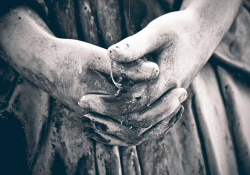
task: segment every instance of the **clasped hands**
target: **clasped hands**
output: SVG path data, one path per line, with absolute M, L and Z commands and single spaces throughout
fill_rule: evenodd
M 184 32 L 184 28 L 189 27 L 189 20 L 183 16 L 182 12 L 175 12 L 163 16 L 151 22 L 146 28 L 134 35 L 125 39 L 109 48 L 107 53 L 110 59 L 115 62 L 112 71 L 131 79 L 136 83 L 118 96 L 99 94 L 88 94 L 83 96 L 78 103 L 81 107 L 87 109 L 88 113 L 83 118 L 85 127 L 84 131 L 86 135 L 100 142 L 107 144 L 125 146 L 138 144 L 147 139 L 160 137 L 164 135 L 182 115 L 184 109 L 182 103 L 187 97 L 187 93 L 185 89 L 180 87 L 187 87 L 204 63 L 197 58 L 196 52 L 192 51 L 193 47 L 192 44 L 197 43 L 188 32 Z M 156 65 L 140 58 L 149 53 L 154 53 Z
M 146 27 L 136 34 L 123 40 L 106 50 L 96 46 L 76 40 L 56 38 L 39 16 L 29 7 L 22 6 L 12 10 L 0 19 L 0 50 L 3 58 L 22 75 L 76 112 L 83 120 L 86 135 L 106 144 L 126 146 L 138 144 L 144 140 L 164 135 L 169 129 L 180 117 L 183 111 L 182 103 L 187 97 L 186 89 L 210 57 L 218 45 L 221 39 L 230 26 L 237 12 L 241 1 L 185 1 L 180 11 L 169 13 L 154 20 Z M 139 58 L 149 53 L 154 53 L 154 63 Z M 122 77 L 128 80 L 113 83 L 109 76 Z M 122 83 L 122 90 L 117 94 L 117 86 Z
M 142 140 L 163 136 L 180 117 L 183 111 L 182 103 L 187 97 L 186 89 L 213 52 L 213 48 L 207 46 L 212 44 L 201 39 L 202 35 L 197 18 L 188 10 L 170 13 L 153 20 L 149 25 L 135 35 L 131 36 L 112 46 L 107 50 L 81 41 L 57 38 L 52 34 L 37 14 L 27 7 L 20 7 L 9 12 L 1 21 L 0 44 L 4 52 L 8 55 L 5 59 L 22 75 L 76 112 L 83 120 L 85 134 L 90 137 L 105 144 L 126 146 L 139 144 Z M 111 72 L 114 77 L 122 77 L 128 80 L 119 82 L 123 85 L 121 92 L 117 95 L 117 88 L 110 78 Z M 154 53 L 154 62 L 150 62 L 140 58 L 149 53 Z

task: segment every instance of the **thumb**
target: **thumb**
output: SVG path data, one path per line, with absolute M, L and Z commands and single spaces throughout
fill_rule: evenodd
M 114 45 L 110 46 L 108 49 L 108 56 L 113 60 L 119 62 L 130 62 L 136 60 L 140 58 L 146 54 L 154 51 L 160 48 L 166 43 L 166 37 L 162 35 L 162 31 L 158 25 L 154 25 L 150 24 L 148 26 L 139 32 L 134 35 L 127 38 Z

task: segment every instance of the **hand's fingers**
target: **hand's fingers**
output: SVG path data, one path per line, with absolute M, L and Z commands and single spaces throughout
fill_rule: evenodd
M 122 123 L 118 123 L 107 117 L 108 118 L 104 118 L 104 117 L 97 114 L 87 113 L 83 119 L 84 125 L 85 126 L 95 129 L 99 130 L 102 133 L 112 135 L 122 140 L 132 141 L 136 141 L 141 133 L 145 132 L 146 129 L 131 126 L 123 125 Z
M 93 139 L 104 144 L 110 145 L 123 146 L 128 146 L 130 145 L 125 142 L 126 141 L 120 140 L 118 139 L 113 136 L 106 134 L 104 134 L 100 132 L 97 130 L 95 130 L 91 128 L 86 127 L 85 129 L 84 127 L 84 134 L 88 137 Z
M 152 62 L 140 59 L 131 63 L 125 64 L 121 64 L 114 61 L 112 63 L 112 71 L 114 76 L 119 76 L 126 77 L 135 81 L 148 80 L 150 80 L 156 78 L 159 74 L 159 68 L 157 64 Z
M 143 60 L 141 59 L 132 63 L 128 64 L 120 64 L 110 60 L 109 58 L 103 58 L 104 56 L 102 58 L 98 59 L 93 58 L 93 59 L 89 61 L 89 66 L 90 68 L 106 74 L 110 75 L 112 70 L 112 72 L 113 76 L 118 77 L 122 76 L 130 79 L 135 81 L 146 80 L 150 80 L 156 78 L 159 74 L 159 68 L 157 64 L 152 62 Z
M 146 128 L 152 126 L 150 125 L 154 125 L 165 118 L 167 118 L 172 114 L 173 114 L 175 110 L 180 108 L 182 102 L 185 101 L 188 95 L 185 89 L 183 88 L 178 88 L 172 90 L 165 95 L 158 101 L 154 103 L 151 107 L 145 109 L 144 111 L 132 114 L 123 117 L 127 120 L 128 124 L 130 124 L 137 127 L 141 127 Z
M 104 134 L 108 134 L 108 135 L 116 138 L 122 140 L 126 140 L 126 142 L 131 144 L 135 143 L 140 142 L 141 138 L 145 138 L 140 136 L 143 132 L 147 131 L 149 126 L 158 123 L 159 127 L 157 127 L 157 132 L 151 132 L 157 135 L 163 130 L 158 129 L 165 126 L 167 122 L 170 128 L 176 119 L 176 114 L 179 110 L 183 112 L 180 108 L 181 103 L 187 98 L 187 94 L 186 90 L 182 88 L 178 88 L 171 91 L 167 94 L 158 102 L 153 105 L 150 109 L 145 111 L 140 114 L 129 116 L 123 116 L 124 118 L 123 120 L 128 122 L 130 124 L 137 126 L 144 127 L 145 129 L 137 127 L 129 127 L 116 122 L 108 118 L 104 118 L 97 114 L 92 114 L 90 113 L 85 115 L 88 119 L 83 120 L 86 126 L 99 131 Z M 150 130 L 155 127 L 154 125 Z M 158 122 L 163 121 L 165 122 Z
M 144 137 L 154 137 L 160 135 L 173 126 L 173 125 L 180 117 L 184 110 L 183 106 L 181 106 L 173 112 L 170 116 L 166 116 L 163 120 L 159 122 L 155 125 L 149 128 L 141 128 L 119 124 L 107 118 L 100 118 L 99 115 L 95 114 L 90 114 L 84 115 L 88 118 L 83 118 L 84 126 L 97 130 L 101 133 L 109 135 L 117 138 L 120 140 L 124 140 L 128 143 L 140 142 Z
M 108 54 L 111 59 L 118 62 L 130 62 L 136 60 L 140 58 L 146 54 L 154 51 L 157 49 L 161 48 L 162 46 L 167 44 L 168 36 L 162 32 L 165 30 L 162 30 L 160 25 L 159 25 L 154 22 L 155 23 L 151 23 L 145 28 L 136 34 L 125 39 L 114 45 L 108 48 Z
M 169 129 L 180 119 L 185 108 L 181 107 L 179 111 L 177 110 L 173 113 L 171 119 L 169 120 L 168 118 L 163 120 L 154 126 L 148 129 L 144 129 L 144 133 L 143 131 L 141 135 L 137 134 L 139 135 L 134 139 L 134 138 L 135 137 L 131 136 L 130 137 L 126 136 L 128 138 L 122 139 L 120 138 L 115 135 L 107 133 L 108 132 L 103 132 L 103 128 L 93 128 L 92 126 L 88 127 L 90 126 L 85 127 L 84 131 L 85 135 L 99 142 L 110 145 L 125 146 L 137 145 L 143 141 L 148 139 L 161 137 L 166 134 Z
M 119 133 L 117 132 L 121 132 L 125 133 L 130 131 L 129 130 L 128 126 L 125 126 L 120 123 L 117 122 L 113 120 L 108 117 L 101 116 L 97 114 L 89 113 L 87 114 L 85 114 L 83 120 L 84 125 L 92 128 L 95 129 L 99 130 L 104 133 L 115 134 Z
M 79 100 L 78 105 L 83 108 L 87 110 L 88 112 L 92 112 L 97 113 L 103 115 L 109 116 L 113 118 L 113 116 L 119 116 L 120 113 L 118 108 L 116 108 L 117 106 L 117 97 L 113 96 L 104 95 L 94 94 L 87 94 L 89 95 L 85 95 Z M 115 120 L 119 121 L 121 120 L 117 119 Z M 119 110 L 122 111 L 122 109 Z M 120 107 L 121 109 L 121 106 Z
M 138 86 L 140 84 L 133 86 L 130 90 L 130 91 L 117 97 L 113 95 L 109 95 L 89 94 L 84 96 L 79 100 L 78 105 L 83 108 L 90 112 L 93 112 L 111 117 L 112 118 L 121 122 L 125 119 L 121 116 L 124 115 L 135 112 L 138 112 L 134 110 L 140 110 L 144 107 L 145 107 L 150 98 L 148 95 L 147 90 L 148 86 L 145 84 Z M 133 93 L 134 90 L 137 93 Z
M 129 141 L 131 137 L 135 141 L 138 136 L 139 135 L 145 131 L 140 128 L 138 128 L 121 124 L 122 123 L 118 123 L 107 117 L 108 118 L 104 118 L 104 117 L 97 114 L 95 114 L 89 113 L 85 115 L 83 119 L 84 126 L 89 127 L 96 130 L 100 131 L 102 133 L 112 135 L 121 140 L 125 140 Z
M 142 85 L 140 86 L 136 86 L 132 87 L 131 91 L 128 92 L 118 97 L 105 95 L 91 94 L 83 96 L 80 100 L 78 104 L 83 108 L 89 111 L 108 116 L 119 122 L 125 122 L 129 120 L 132 125 L 138 125 L 141 123 L 140 116 L 133 116 L 129 119 L 127 115 L 132 113 L 136 113 L 140 111 L 144 108 L 146 108 L 147 103 L 150 101 L 150 92 L 147 91 L 148 87 L 147 85 Z M 185 91 L 185 90 L 181 88 L 178 90 L 173 90 L 168 93 L 168 97 L 172 99 L 175 105 L 171 106 L 169 102 L 167 109 L 174 111 L 173 109 L 178 107 L 180 103 L 177 101 Z M 159 109 L 157 105 L 152 108 L 158 114 L 157 118 L 160 118 L 160 113 L 165 110 L 160 108 Z M 146 117 L 146 122 L 153 113 L 149 111 L 150 112 L 145 112 L 144 116 L 142 113 L 144 120 Z M 163 101 L 161 104 L 165 107 Z M 168 112 L 165 109 L 166 114 Z M 182 98 L 180 101 L 183 102 Z
M 156 138 L 164 136 L 175 123 L 182 117 L 182 113 L 184 112 L 184 108 L 182 105 L 181 108 L 175 111 L 169 118 L 167 117 L 163 120 L 161 121 L 157 124 L 153 126 L 141 135 L 142 140 L 148 140 L 146 139 Z M 170 121 L 169 119 L 170 117 Z
M 129 78 L 133 80 L 149 80 L 155 78 L 156 78 L 159 73 L 159 69 L 158 65 L 152 62 L 142 60 L 137 62 L 129 64 L 114 64 L 114 66 L 112 69 L 114 76 L 119 76 L 124 75 Z M 111 60 L 108 56 L 107 54 L 107 50 L 98 47 L 90 44 L 84 43 L 90 50 L 86 55 L 85 54 L 86 58 L 87 59 L 83 60 L 85 65 L 86 63 L 88 67 L 94 70 L 96 70 L 105 74 L 110 75 L 111 71 Z M 83 69 L 80 66 L 79 69 Z

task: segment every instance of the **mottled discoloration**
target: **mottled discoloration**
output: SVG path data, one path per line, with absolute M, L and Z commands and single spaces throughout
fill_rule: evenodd
M 31 169 L 33 162 L 37 160 L 35 160 L 36 155 L 40 150 L 41 143 L 43 142 L 41 136 L 46 132 L 44 127 L 48 121 L 49 103 L 49 95 L 26 81 L 19 77 L 19 79 L 9 103 L 7 110 L 15 113 L 19 120 L 23 122 L 23 124 L 26 136 L 28 148 L 28 165 Z M 34 104 L 38 104 L 35 107 Z
M 68 38 L 72 39 L 76 39 L 78 38 L 76 26 L 75 11 L 74 2 L 71 0 L 59 0 L 61 1 L 55 0 L 49 0 L 51 8 L 54 10 L 52 11 L 50 11 L 52 18 L 52 19 L 50 22 L 52 29 L 52 31 L 55 30 L 54 32 L 59 34 L 58 38 L 59 37 Z
M 4 111 L 8 104 L 8 102 L 10 98 L 15 87 L 16 80 L 18 76 L 17 73 L 2 60 L 0 60 L 0 90 L 1 88 L 0 95 L 0 111 Z
M 182 117 L 179 122 L 174 125 L 170 131 L 164 136 L 162 138 L 154 139 L 146 141 L 139 145 L 137 149 L 141 167 L 143 174 L 196 174 L 205 175 L 206 173 L 204 161 L 199 138 L 197 132 L 197 127 L 193 113 L 192 108 L 192 96 L 189 91 L 190 96 L 184 104 L 185 110 Z
M 122 31 L 121 16 L 119 2 L 118 0 L 108 0 L 104 1 L 100 0 L 97 0 L 96 3 L 97 16 L 99 25 L 100 31 L 102 35 L 101 36 L 104 42 L 104 47 L 108 48 L 109 46 L 118 42 L 122 39 L 123 34 Z
M 222 97 L 219 95 L 220 91 L 217 83 L 216 76 L 210 64 L 206 64 L 206 65 L 195 79 L 192 85 L 195 94 L 194 102 L 195 108 L 197 112 L 197 118 L 201 127 L 201 131 L 204 138 L 204 143 L 207 151 L 208 161 L 209 166 L 211 174 L 216 174 L 220 173 L 225 174 L 238 174 L 238 169 L 235 155 L 234 148 L 228 125 L 228 121 Z M 208 91 L 213 98 L 209 98 L 204 99 L 203 96 L 208 96 Z M 204 80 L 204 76 L 206 76 L 206 80 Z M 215 102 L 211 103 L 212 99 Z M 211 137 L 212 139 L 208 139 Z M 216 164 L 213 163 L 216 162 Z
M 139 161 L 137 153 L 136 147 L 122 147 L 120 148 L 121 154 L 122 166 L 127 168 L 123 168 L 123 174 L 126 175 L 141 175 L 141 170 Z
M 248 78 L 244 76 L 240 76 L 236 73 L 230 72 L 222 67 L 217 65 L 216 69 L 218 74 L 217 75 L 221 84 L 221 88 L 226 105 L 226 109 L 230 131 L 232 132 L 232 139 L 234 142 L 234 144 L 237 161 L 241 163 L 238 163 L 239 174 L 250 174 L 250 168 L 248 165 L 250 158 L 249 149 L 250 151 L 250 138 L 248 135 L 250 131 L 249 126 L 250 119 L 249 112 L 250 96 L 248 93 L 250 89 L 250 83 Z M 230 136 L 226 141 L 230 143 Z
M 108 146 L 98 143 L 96 143 L 96 158 L 97 162 L 98 172 L 100 175 L 111 174 L 121 175 L 122 173 L 120 158 L 118 147 Z
M 79 19 L 80 26 L 81 30 L 80 31 L 83 36 L 83 40 L 89 43 L 99 46 L 100 44 L 98 34 L 99 36 L 98 29 L 98 28 L 96 24 L 97 18 L 96 20 L 95 7 L 94 1 L 90 0 L 78 0 L 78 12 L 77 16 Z
M 156 53 L 165 58 L 161 62 L 159 57 L 153 59 L 163 64 L 160 68 L 165 76 L 159 77 L 156 81 L 165 82 L 161 88 L 153 83 L 152 89 L 149 88 L 152 82 L 147 82 L 134 87 L 129 92 L 129 88 L 118 97 L 96 98 L 103 104 L 98 106 L 93 99 L 87 100 L 98 107 L 103 106 L 97 109 L 101 111 L 109 110 L 117 113 L 116 119 L 124 122 L 118 123 L 107 116 L 92 116 L 91 120 L 85 120 L 81 121 L 81 117 L 67 110 L 57 102 L 49 111 L 53 111 L 49 118 L 48 124 L 38 127 L 37 132 L 47 133 L 41 136 L 42 140 L 41 149 L 36 155 L 32 164 L 33 174 L 65 173 L 70 174 L 93 174 L 106 172 L 110 174 L 140 174 L 140 165 L 143 174 L 205 174 L 209 168 L 205 168 L 202 154 L 207 150 L 201 147 L 196 125 L 192 112 L 190 99 L 186 107 L 185 117 L 165 137 L 143 143 L 138 148 L 138 159 L 135 147 L 128 148 L 124 147 L 118 151 L 117 147 L 112 147 L 96 144 L 85 137 L 83 131 L 88 130 L 87 135 L 102 143 L 118 145 L 139 144 L 142 140 L 164 135 L 169 128 L 181 117 L 176 110 L 177 116 L 171 115 L 160 123 L 160 127 L 153 127 L 147 132 L 142 128 L 127 125 L 130 115 L 123 116 L 119 115 L 124 112 L 128 114 L 130 109 L 139 112 L 142 108 L 160 112 L 158 118 L 165 113 L 159 110 L 154 110 L 154 105 L 162 103 L 157 99 L 169 89 L 179 86 L 183 83 L 186 88 L 197 72 L 186 72 L 186 68 L 199 67 L 206 62 L 194 63 L 196 58 L 202 59 L 209 56 L 211 50 L 202 45 L 207 39 L 201 39 L 204 32 L 197 32 L 193 26 L 187 26 L 180 30 L 181 26 L 169 25 L 167 29 L 173 26 L 174 32 L 173 42 L 166 44 Z M 74 109 L 77 104 L 77 100 L 83 95 L 89 93 L 96 95 L 107 93 L 113 95 L 116 91 L 115 87 L 105 78 L 109 76 L 110 67 L 106 58 L 106 51 L 96 47 L 89 53 L 83 51 L 86 45 L 79 47 L 82 43 L 71 42 L 65 45 L 66 40 L 45 39 L 41 41 L 41 37 L 37 35 L 32 38 L 33 43 L 38 43 L 37 53 L 27 54 L 33 58 L 28 62 L 21 57 L 19 62 L 15 63 L 12 59 L 18 57 L 3 57 L 19 72 L 35 83 L 43 88 L 72 108 L 77 111 L 79 108 Z M 154 18 L 154 14 L 162 11 L 153 0 L 141 1 L 134 1 L 130 0 L 123 3 L 129 3 L 130 8 L 125 7 L 125 20 L 138 21 L 132 30 L 129 25 L 120 24 L 126 28 L 129 35 L 138 31 Z M 96 10 L 91 3 L 96 1 L 79 1 L 79 10 L 82 14 L 86 13 L 85 17 L 76 20 L 82 21 L 87 18 L 81 25 L 82 30 L 87 29 L 81 38 L 88 42 L 99 44 L 97 33 L 101 36 L 100 31 L 110 41 L 121 36 L 111 30 L 102 28 L 98 33 L 92 26 L 97 26 Z M 149 126 L 158 119 L 151 115 L 139 115 L 133 115 L 134 121 L 130 123 L 136 126 Z M 13 103 L 16 111 L 21 111 L 20 100 L 25 98 L 21 95 L 13 95 Z M 136 3 L 147 8 L 143 14 L 138 9 L 139 19 L 135 19 L 137 15 L 131 5 Z M 243 156 L 248 155 L 243 144 L 239 138 L 237 145 L 243 153 L 239 160 L 250 162 Z M 155 41 L 156 45 L 167 39 L 169 35 L 160 35 Z M 224 30 L 210 32 L 209 39 L 213 36 L 219 37 L 223 34 Z M 18 52 L 18 56 L 25 56 L 31 49 L 25 48 Z M 116 73 L 124 75 L 128 69 L 119 65 L 120 69 Z M 229 52 L 233 52 L 237 47 L 239 40 L 235 40 Z M 194 31 L 198 34 L 183 39 L 181 35 L 186 36 Z M 50 58 L 45 61 L 39 60 L 39 54 Z M 201 57 L 187 51 L 201 51 Z M 10 49 L 9 53 L 19 49 L 19 44 Z M 182 64 L 178 66 L 172 66 L 177 63 L 176 58 L 180 58 Z M 233 87 L 226 83 L 227 94 Z M 64 36 L 72 36 L 71 30 L 63 30 L 68 33 Z M 17 16 L 18 21 L 23 22 L 25 17 Z M 201 28 L 205 29 L 210 22 L 206 21 Z M 33 100 L 31 100 L 34 111 L 39 111 L 40 107 L 33 107 Z M 240 139 L 242 134 L 240 129 L 236 134 Z M 48 55 L 49 50 L 57 53 L 54 55 Z M 25 33 L 20 32 L 20 38 L 25 37 Z M 8 35 L 10 43 L 15 38 Z M 93 110 L 87 102 L 88 111 Z M 121 15 L 121 22 L 123 21 L 122 9 L 120 9 Z M 185 25 L 189 20 L 180 21 Z M 167 0 L 159 0 L 159 2 L 171 2 Z M 25 69 L 25 65 L 34 65 Z M 230 141 L 230 137 L 225 137 L 226 141 Z M 176 99 L 183 99 L 177 94 Z M 26 41 L 19 42 L 27 44 L 31 45 Z M 95 78 L 84 78 L 88 75 Z M 37 95 L 40 100 L 45 96 L 41 96 Z M 65 5 L 69 1 L 61 1 Z M 189 77 L 181 77 L 182 73 Z M 85 60 L 95 60 L 90 63 Z M 95 156 L 97 149 L 99 157 Z M 48 44 L 48 48 L 41 47 Z M 244 130 L 244 137 L 248 133 Z M 38 22 L 41 27 L 44 23 Z M 112 24 L 106 26 L 113 28 Z M 55 171 L 58 166 L 60 171 Z M 121 7 L 113 7 L 118 10 Z M 209 10 L 203 12 L 209 14 Z M 152 6 L 151 11 L 147 9 Z M 185 52 L 179 55 L 180 51 Z M 179 78 L 183 81 L 175 80 Z M 83 129 L 84 124 L 87 129 Z M 113 11 L 109 9 L 104 11 Z M 78 62 L 76 58 L 80 58 Z M 112 105 L 104 105 L 106 103 Z M 27 114 L 25 120 L 28 119 Z
M 46 133 L 45 139 L 41 147 L 40 151 L 37 155 L 36 162 L 34 163 L 33 172 L 35 174 L 50 174 L 54 171 L 55 165 L 54 161 L 59 161 L 54 159 L 58 156 L 62 161 L 61 167 L 57 167 L 60 173 L 64 170 L 66 171 L 62 173 L 72 174 L 79 173 L 85 173 L 93 175 L 96 175 L 95 158 L 93 143 L 91 140 L 87 139 L 83 132 L 83 126 L 80 118 L 76 117 L 74 113 L 70 112 L 66 109 L 65 109 L 59 102 L 51 103 L 53 105 L 52 110 L 52 114 L 47 124 Z

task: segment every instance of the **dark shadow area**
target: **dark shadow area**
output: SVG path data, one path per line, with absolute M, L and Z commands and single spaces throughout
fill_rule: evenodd
M 3 175 L 18 175 L 16 174 L 25 175 L 30 174 L 27 163 L 27 154 L 26 147 L 27 149 L 27 144 L 24 131 L 22 127 L 22 123 L 16 118 L 15 118 L 13 114 L 6 112 L 4 112 L 0 118 L 0 174 Z

